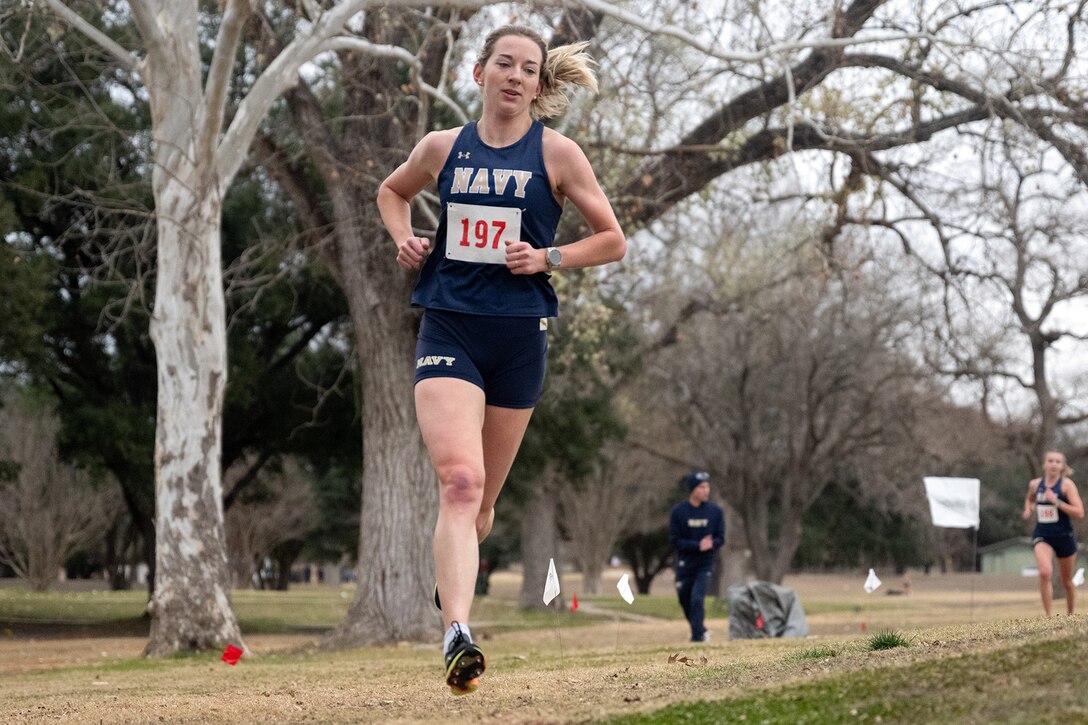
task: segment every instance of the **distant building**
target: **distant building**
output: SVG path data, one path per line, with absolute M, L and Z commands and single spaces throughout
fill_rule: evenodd
M 981 570 L 982 574 L 1016 575 L 1033 576 L 1037 574 L 1037 568 L 1033 549 L 1030 537 L 1015 537 L 980 548 Z M 1081 566 L 1079 551 L 1077 566 Z

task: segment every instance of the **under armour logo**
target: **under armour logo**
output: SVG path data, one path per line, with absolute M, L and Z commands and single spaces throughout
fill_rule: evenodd
M 459 151 L 458 154 L 457 158 L 460 159 L 469 159 L 470 157 L 470 152 L 463 152 Z

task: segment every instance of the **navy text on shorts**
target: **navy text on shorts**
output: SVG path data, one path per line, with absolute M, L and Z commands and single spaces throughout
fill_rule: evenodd
M 447 377 L 462 379 L 479 387 L 484 391 L 486 404 L 500 407 L 521 409 L 535 407 L 542 393 L 547 364 L 547 341 L 546 320 L 538 317 L 514 317 L 467 314 L 427 308 L 423 316 L 417 341 L 415 382 L 430 378 Z

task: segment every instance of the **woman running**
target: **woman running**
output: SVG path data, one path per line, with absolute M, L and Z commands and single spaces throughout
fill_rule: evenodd
M 1045 615 L 1051 616 L 1053 592 L 1052 588 L 1053 558 L 1057 558 L 1060 576 L 1065 593 L 1068 614 L 1074 614 L 1075 587 L 1072 582 L 1077 551 L 1077 545 L 1071 519 L 1084 517 L 1084 508 L 1076 486 L 1068 477 L 1072 473 L 1062 452 L 1049 451 L 1044 454 L 1043 476 L 1030 481 L 1024 503 L 1023 518 L 1028 520 L 1034 511 L 1037 521 L 1032 534 L 1032 542 L 1037 563 L 1040 592 Z
M 411 303 L 424 309 L 416 350 L 415 404 L 418 423 L 439 480 L 439 509 L 434 538 L 436 580 L 435 601 L 443 615 L 446 681 L 455 695 L 474 692 L 486 658 L 473 640 L 468 624 L 479 560 L 479 544 L 493 527 L 494 507 L 543 388 L 546 365 L 548 318 L 557 316 L 557 298 L 548 279 L 554 271 L 602 265 L 623 258 L 627 244 L 616 217 L 579 145 L 542 124 L 538 118 L 560 116 L 569 104 L 564 89 L 574 85 L 596 90 L 596 80 L 583 44 L 548 49 L 540 35 L 525 26 L 504 26 L 489 34 L 471 74 L 483 93 L 481 118 L 462 127 L 429 133 L 380 187 L 377 203 L 384 223 L 397 248 L 397 264 L 407 270 L 420 270 Z M 434 243 L 413 233 L 410 208 L 413 197 L 436 181 L 442 207 Z M 556 249 L 553 241 L 564 202 L 570 199 L 592 231 L 587 237 Z

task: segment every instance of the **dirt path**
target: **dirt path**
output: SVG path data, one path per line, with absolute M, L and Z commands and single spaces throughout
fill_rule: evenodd
M 251 645 L 259 656 L 231 668 L 211 658 L 128 663 L 104 655 L 99 663 L 5 677 L 0 693 L 0 718 L 5 722 L 156 722 L 220 722 L 228 720 L 247 722 L 336 722 L 431 723 L 449 720 L 500 723 L 586 722 L 621 713 L 652 710 L 674 702 L 752 694 L 759 689 L 867 668 L 892 666 L 981 652 L 1036 638 L 1088 635 L 1088 618 L 1060 618 L 1052 621 L 1038 618 L 914 630 L 911 648 L 872 653 L 863 650 L 860 637 L 819 636 L 800 640 L 755 640 L 699 645 L 695 650 L 673 644 L 687 632 L 683 623 L 621 623 L 618 633 L 614 624 L 549 631 L 506 633 L 488 637 L 485 644 L 490 666 L 476 695 L 452 698 L 442 684 L 439 648 L 406 646 L 326 654 L 314 651 L 287 655 L 255 639 Z M 798 652 L 818 646 L 834 648 L 838 656 L 814 661 L 797 657 Z M 142 641 L 115 644 L 114 655 L 137 655 Z M 701 663 L 694 667 L 668 661 L 673 654 L 686 655 Z
M 579 611 L 604 618 L 609 618 L 632 622 L 651 623 L 666 621 L 660 618 L 628 611 L 621 609 L 600 607 L 592 602 L 583 601 L 579 603 Z
M 812 636 L 806 639 L 727 641 L 728 620 L 710 619 L 715 642 L 690 646 L 684 621 L 635 621 L 625 618 L 585 626 L 509 632 L 480 627 L 477 633 L 489 661 L 480 692 L 465 698 L 452 698 L 443 684 L 438 645 L 409 645 L 330 653 L 304 648 L 311 636 L 256 636 L 246 638 L 255 655 L 230 668 L 213 655 L 148 662 L 140 658 L 144 637 L 36 640 L 0 639 L 0 722 L 223 722 L 443 722 L 451 719 L 490 723 L 586 722 L 621 713 L 650 710 L 678 701 L 727 697 L 874 666 L 888 666 L 977 653 L 1035 639 L 1088 635 L 1088 617 L 1042 619 L 1031 582 L 985 583 L 950 578 L 917 583 L 910 597 L 865 595 L 851 578 L 814 577 L 789 580 L 805 604 Z M 862 623 L 868 632 L 893 628 L 911 638 L 911 648 L 874 653 L 865 651 Z M 816 647 L 831 647 L 838 655 L 813 661 L 797 654 Z M 676 654 L 690 656 L 697 666 L 668 661 Z

